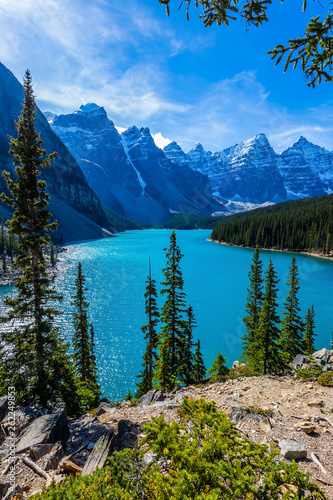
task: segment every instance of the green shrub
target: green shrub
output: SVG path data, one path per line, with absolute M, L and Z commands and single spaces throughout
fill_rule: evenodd
M 143 452 L 132 449 L 114 453 L 109 460 L 107 467 L 98 470 L 90 476 L 72 478 L 57 486 L 53 485 L 35 496 L 35 500 L 204 500 L 264 500 L 301 498 L 290 491 L 291 485 L 307 492 L 304 498 L 323 500 L 327 500 L 324 494 L 315 483 L 310 483 L 307 475 L 299 471 L 296 463 L 275 462 L 277 451 L 270 452 L 267 447 L 250 441 L 236 431 L 232 424 L 222 412 L 217 411 L 215 404 L 204 400 L 192 401 L 185 398 L 179 413 L 179 422 L 174 421 L 170 424 L 166 422 L 163 415 L 153 419 L 144 426 L 145 437 L 139 445 L 146 445 L 146 451 L 154 452 L 155 460 L 147 466 L 143 465 Z
M 316 365 L 318 366 L 313 366 L 301 368 L 296 372 L 296 378 L 299 379 L 301 378 L 305 380 L 316 378 L 322 373 L 322 366 L 320 365 Z
M 318 384 L 325 387 L 333 387 L 333 372 L 327 372 L 322 374 L 321 374 L 318 379 Z
M 234 379 L 242 377 L 248 377 L 259 376 L 262 374 L 253 368 L 248 365 L 240 365 L 235 367 L 231 368 L 226 376 L 226 379 Z

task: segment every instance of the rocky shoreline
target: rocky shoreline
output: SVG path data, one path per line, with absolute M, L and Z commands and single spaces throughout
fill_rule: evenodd
M 333 497 L 333 387 L 323 387 L 313 380 L 304 381 L 295 377 L 296 370 L 307 365 L 305 357 L 294 360 L 294 375 L 254 377 L 242 377 L 218 383 L 178 388 L 171 393 L 164 394 L 156 390 L 150 391 L 136 403 L 126 401 L 112 404 L 104 400 L 96 411 L 76 419 L 69 419 L 62 410 L 52 414 L 36 408 L 17 409 L 15 413 L 15 481 L 20 498 L 24 499 L 32 496 L 53 480 L 62 482 L 70 475 L 80 473 L 84 475 L 106 464 L 107 458 L 113 451 L 137 447 L 142 436 L 142 424 L 162 414 L 168 423 L 177 420 L 177 410 L 185 397 L 197 400 L 215 401 L 218 410 L 223 411 L 235 424 L 237 430 L 251 440 L 279 450 L 279 461 L 297 460 L 300 470 L 309 474 L 312 481 L 318 483 L 329 499 Z M 14 443 L 9 431 L 13 423 L 8 412 L 8 398 L 3 396 L 0 400 L 0 497 L 6 500 L 13 498 L 10 488 L 10 446 Z M 328 371 L 333 371 L 333 351 L 323 349 L 314 354 L 312 359 Z

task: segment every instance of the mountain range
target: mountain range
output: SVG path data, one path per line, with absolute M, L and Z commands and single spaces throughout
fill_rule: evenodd
M 136 226 L 127 219 L 150 225 L 161 224 L 168 220 L 173 213 L 192 212 L 203 215 L 222 215 L 291 199 L 319 196 L 333 193 L 333 153 L 308 141 L 302 136 L 290 147 L 279 154 L 275 152 L 264 134 L 258 134 L 253 138 L 217 152 L 206 151 L 199 142 L 187 153 L 175 142 L 171 142 L 163 150 L 157 147 L 149 129 L 133 126 L 120 134 L 103 107 L 91 103 L 82 106 L 72 114 L 58 115 L 38 110 L 35 126 L 40 133 L 47 153 L 58 151 L 58 157 L 52 163 L 51 168 L 43 172 L 51 197 L 51 211 L 59 223 L 58 238 L 66 241 L 101 237 L 106 234 L 110 236 L 111 219 L 118 218 L 124 228 Z M 23 97 L 22 86 L 12 73 L 0 63 L 0 172 L 5 169 L 14 173 L 12 159 L 9 155 L 9 136 L 16 136 L 15 122 L 20 114 Z M 0 204 L 0 214 L 10 216 L 6 207 Z M 4 181 L 0 176 L 0 192 L 6 189 Z
M 194 169 L 188 165 L 175 163 L 156 145 L 149 129 L 132 126 L 121 134 L 117 130 L 112 121 L 108 118 L 104 108 L 90 103 L 71 114 L 58 116 L 45 113 L 54 131 L 67 146 L 77 161 L 90 185 L 98 195 L 105 206 L 133 220 L 153 225 L 167 220 L 172 212 L 194 211 L 198 213 L 209 215 L 217 211 L 226 211 L 224 205 L 213 197 L 209 180 L 205 174 Z
M 261 204 L 269 202 L 275 203 L 291 199 L 319 196 L 333 193 L 333 153 L 308 141 L 304 137 L 300 137 L 293 145 L 278 155 L 270 145 L 267 137 L 263 134 L 258 134 L 254 138 L 237 144 L 222 151 L 212 153 L 204 149 L 199 142 L 186 154 L 175 141 L 164 147 L 164 152 L 168 158 L 183 165 L 187 165 L 196 170 L 206 174 L 211 183 L 214 196 L 222 200 L 229 200 Z

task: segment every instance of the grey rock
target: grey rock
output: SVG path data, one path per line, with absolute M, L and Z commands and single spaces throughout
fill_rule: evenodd
M 0 446 L 0 459 L 5 459 L 7 457 L 9 450 L 10 449 L 6 446 Z M 1 499 L 1 495 L 0 497 Z
M 332 351 L 330 351 L 325 348 L 322 349 L 312 354 L 312 357 L 316 359 L 322 359 L 325 357 L 327 361 L 332 354 Z
M 50 413 L 45 409 L 40 409 L 33 407 L 25 407 L 15 410 L 15 429 L 17 435 L 27 427 L 30 423 L 36 419 L 41 416 Z M 5 428 L 12 425 L 11 424 L 8 417 L 4 419 L 3 424 Z
M 235 368 L 239 366 L 240 362 L 237 360 L 236 359 L 233 363 L 233 368 Z
M 4 482 L 6 481 L 4 479 L 0 481 L 0 498 L 4 499 L 6 495 L 11 486 L 12 485 L 8 482 Z
M 153 462 L 154 460 L 156 455 L 155 454 L 151 452 L 148 452 L 144 454 L 143 459 L 143 465 L 145 466 Z
M 51 470 L 55 470 L 57 469 L 60 462 L 64 455 L 63 447 L 60 441 L 53 446 L 51 451 L 49 455 L 46 459 L 44 467 L 43 467 L 45 471 Z
M 2 440 L 6 438 L 6 435 L 5 430 L 1 424 L 0 425 L 0 440 Z
M 231 410 L 230 417 L 229 415 L 229 420 L 234 422 L 237 423 L 246 417 L 248 413 L 244 408 L 240 407 L 232 407 Z
M 46 443 L 55 443 L 60 440 L 65 448 L 65 446 L 70 434 L 68 424 L 66 413 L 63 410 L 54 414 L 44 415 L 38 418 L 27 427 L 16 446 L 16 452 L 19 453 L 25 451 L 34 445 Z
M 323 366 L 323 372 L 326 372 L 333 371 L 333 364 L 325 364 L 327 365 Z
M 99 439 L 96 443 L 92 452 L 89 456 L 86 462 L 82 471 L 82 476 L 88 475 L 95 471 L 97 468 L 101 468 L 105 466 L 108 458 L 112 453 L 114 448 L 115 438 L 114 432 L 111 430 L 105 434 L 99 438 Z
M 132 449 L 138 447 L 138 439 L 137 437 L 141 430 L 140 425 L 133 423 L 128 420 L 121 420 L 118 424 L 118 433 L 116 437 L 115 446 L 115 450 L 120 451 L 126 448 Z
M 173 404 L 177 405 L 181 405 L 183 403 L 184 399 L 184 394 L 178 394 L 180 395 L 175 395 L 175 397 L 171 400 L 167 402 Z
M 139 406 L 147 405 L 154 402 L 163 401 L 164 399 L 164 395 L 161 391 L 157 390 L 151 390 L 141 397 L 137 404 Z
M 29 452 L 30 456 L 37 461 L 46 455 L 50 453 L 54 445 L 53 443 L 46 443 L 42 444 L 39 444 L 31 446 Z
M 302 368 L 302 366 L 306 363 L 307 357 L 301 354 L 298 354 L 294 359 L 291 364 L 293 368 L 297 370 L 298 369 Z
M 234 394 L 234 400 L 238 401 L 239 399 L 243 397 L 243 394 L 239 393 L 235 393 L 237 394 Z
M 4 419 L 7 414 L 8 410 L 8 396 L 2 396 L 4 397 L 0 397 L 0 422 Z
M 96 415 L 99 416 L 106 413 L 107 411 L 111 410 L 112 406 L 109 403 L 105 402 L 101 402 L 97 410 Z
M 300 459 L 308 457 L 307 456 L 307 451 L 305 447 L 301 444 L 296 441 L 292 440 L 284 439 L 286 440 L 281 440 L 279 443 L 281 454 L 284 458 L 291 460 L 296 460 Z
M 20 497 L 24 498 L 24 492 L 22 488 L 18 485 L 13 489 L 9 489 L 6 494 L 3 498 L 3 500 L 9 500 Z M 19 494 L 19 497 L 18 496 Z

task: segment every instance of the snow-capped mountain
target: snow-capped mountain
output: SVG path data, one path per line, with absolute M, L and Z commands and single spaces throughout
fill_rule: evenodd
M 323 195 L 333 193 L 333 153 L 311 143 L 302 137 L 292 146 L 280 154 L 275 153 L 268 140 L 264 134 L 258 134 L 253 138 L 235 145 L 222 151 L 212 153 L 204 150 L 201 144 L 197 144 L 186 155 L 177 143 L 173 142 L 164 148 L 165 155 L 169 158 L 187 165 L 207 175 L 212 185 L 213 194 L 222 200 L 229 200 L 244 203 L 244 209 L 248 208 L 248 203 L 257 205 L 269 202 L 277 202 L 289 199 Z M 227 203 L 227 207 L 233 211 L 232 205 Z
M 134 220 L 155 225 L 168 219 L 171 212 L 194 211 L 204 214 L 210 214 L 218 210 L 223 211 L 224 207 L 213 198 L 208 178 L 204 174 L 193 169 L 185 163 L 183 164 L 176 163 L 170 159 L 156 146 L 148 128 L 139 129 L 134 126 L 119 134 L 112 121 L 108 118 L 104 108 L 93 104 L 87 104 L 70 115 L 50 116 L 50 124 L 55 132 L 67 146 L 80 165 L 90 185 L 99 196 L 104 205 Z

